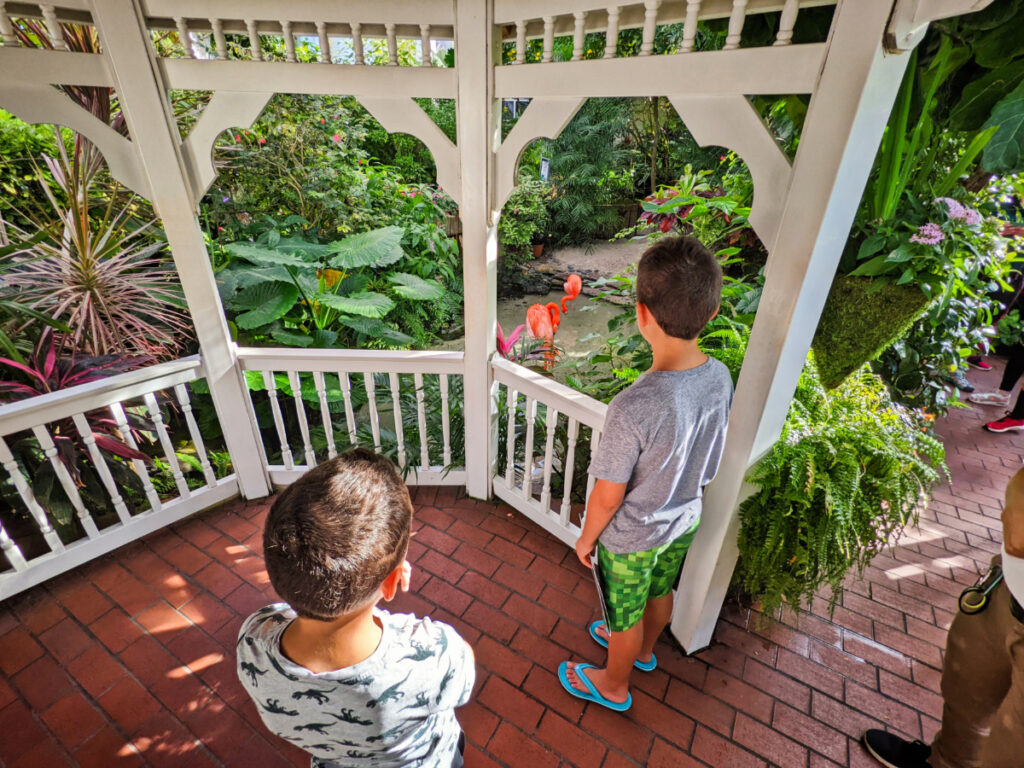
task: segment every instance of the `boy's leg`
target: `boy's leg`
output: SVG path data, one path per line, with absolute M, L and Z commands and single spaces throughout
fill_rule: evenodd
M 642 662 L 650 661 L 655 646 L 662 633 L 671 620 L 673 605 L 673 593 L 679 578 L 685 556 L 695 536 L 700 520 L 664 549 L 658 552 L 651 575 L 651 582 L 643 620 L 644 638 L 639 657 Z
M 644 631 L 643 642 L 638 658 L 642 662 L 650 661 L 656 644 L 662 632 L 671 620 L 673 605 L 673 593 L 658 598 L 650 599 L 647 604 L 642 623 Z

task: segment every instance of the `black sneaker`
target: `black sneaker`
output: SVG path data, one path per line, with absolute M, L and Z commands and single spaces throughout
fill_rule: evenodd
M 931 748 L 920 741 L 908 741 L 881 730 L 871 729 L 864 732 L 861 738 L 862 743 L 868 753 L 884 766 L 888 768 L 931 768 L 928 762 L 931 752 Z

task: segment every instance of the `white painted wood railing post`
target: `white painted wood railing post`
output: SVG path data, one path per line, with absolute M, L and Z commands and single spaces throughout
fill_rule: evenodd
M 765 454 L 778 438 L 870 170 L 865 158 L 874 158 L 909 56 L 884 54 L 883 35 L 892 6 L 891 0 L 859 0 L 839 3 L 831 45 L 811 101 L 777 235 L 770 249 L 766 282 L 737 388 L 721 470 L 705 494 L 703 520 L 684 566 L 671 626 L 673 633 L 687 651 L 693 653 L 709 644 L 737 561 L 738 505 L 750 490 L 743 482 L 749 467 Z
M 5 46 L 15 47 L 20 46 L 20 42 L 14 32 L 13 26 L 5 6 L 6 2 L 0 2 L 0 38 Z
M 170 113 L 165 85 L 157 70 L 139 1 L 97 0 L 92 3 L 92 15 L 114 74 L 115 86 L 142 167 L 149 180 L 154 208 L 161 218 L 199 341 L 204 371 L 243 496 L 250 498 L 268 495 L 269 488 L 260 438 L 252 413 L 247 388 L 239 368 L 196 213 L 197 202 L 192 199 L 190 184 L 180 152 L 178 129 Z
M 495 154 L 500 144 L 500 104 L 494 100 L 492 71 L 496 63 L 500 61 L 493 21 L 493 0 L 455 0 L 455 47 L 457 51 L 457 141 L 461 170 L 460 216 L 462 221 L 463 275 L 466 296 L 465 309 L 464 412 L 467 491 L 471 497 L 488 498 L 491 490 L 492 431 L 496 428 L 492 396 L 490 359 L 495 349 L 496 319 L 497 212 L 494 203 Z

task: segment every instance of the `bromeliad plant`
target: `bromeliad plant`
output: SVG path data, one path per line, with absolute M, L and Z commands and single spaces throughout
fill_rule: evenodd
M 225 247 L 235 260 L 218 273 L 218 283 L 223 300 L 234 317 L 231 322 L 238 337 L 248 343 L 275 343 L 301 347 L 334 347 L 356 339 L 363 345 L 407 346 L 415 340 L 383 321 L 399 302 L 435 301 L 445 294 L 437 281 L 393 268 L 407 258 L 401 246 L 404 229 L 391 226 L 358 234 L 327 244 L 312 243 L 297 236 L 282 237 L 275 229 L 265 233 L 256 243 L 234 243 Z
M 93 510 L 113 511 L 112 504 L 88 452 L 86 437 L 93 438 L 118 487 L 143 495 L 142 482 L 126 461 L 134 460 L 150 462 L 151 458 L 125 442 L 115 421 L 107 410 L 98 410 L 84 414 L 92 430 L 90 435 L 81 435 L 71 417 L 50 423 L 48 429 L 57 451 L 56 458 L 67 470 L 87 507 Z M 95 357 L 60 354 L 52 331 L 46 329 L 32 355 L 23 363 L 0 357 L 0 372 L 10 380 L 0 381 L 0 402 L 15 402 L 107 378 L 142 367 L 153 362 L 151 356 L 122 357 L 114 355 Z M 19 433 L 10 448 L 26 474 L 36 498 L 58 526 L 65 528 L 72 524 L 75 511 L 38 439 L 32 433 Z M 129 408 L 124 412 L 136 444 L 148 444 L 154 428 L 150 421 Z M 10 498 L 13 507 L 21 508 L 20 501 Z M 5 487 L 3 492 L 8 495 L 12 489 Z

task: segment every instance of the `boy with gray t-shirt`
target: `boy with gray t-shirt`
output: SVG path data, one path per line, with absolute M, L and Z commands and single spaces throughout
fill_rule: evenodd
M 377 604 L 408 588 L 410 568 L 406 560 L 412 510 L 407 488 L 390 460 L 361 448 L 315 467 L 278 497 L 267 516 L 263 544 L 268 573 L 275 590 L 287 601 L 260 609 L 243 623 L 237 645 L 238 674 L 267 728 L 312 754 L 313 768 L 374 767 L 461 768 L 464 740 L 454 710 L 468 702 L 476 673 L 472 651 L 454 629 L 443 623 L 380 610 Z
M 576 545 L 577 555 L 586 567 L 596 567 L 607 610 L 607 621 L 594 621 L 589 628 L 594 641 L 608 648 L 608 662 L 603 670 L 588 664 L 562 662 L 558 678 L 569 693 L 620 712 L 630 708 L 629 678 L 633 668 L 651 672 L 657 665 L 652 649 L 672 615 L 672 592 L 700 520 L 703 488 L 716 474 L 722 453 L 732 396 L 732 380 L 726 365 L 705 355 L 698 347 L 697 336 L 719 309 L 723 271 L 714 256 L 699 241 L 685 236 L 660 239 L 640 260 L 636 284 L 638 328 L 653 350 L 652 367 L 609 403 L 601 439 L 588 471 L 595 479 L 581 536 Z

